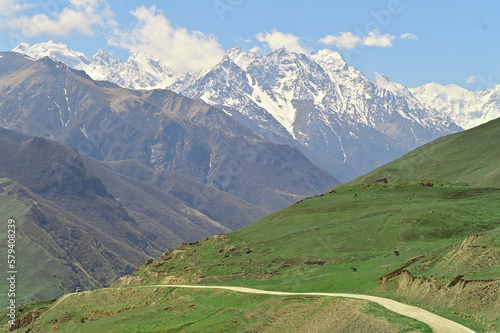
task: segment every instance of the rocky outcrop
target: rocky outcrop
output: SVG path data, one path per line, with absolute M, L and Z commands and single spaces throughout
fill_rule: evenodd
M 396 270 L 388 273 L 379 278 L 379 285 L 386 283 L 389 280 L 398 276 L 402 274 L 406 268 L 419 261 L 423 256 L 420 256 L 413 258 L 403 266 Z
M 21 328 L 26 327 L 32 323 L 37 319 L 39 318 L 42 313 L 47 309 L 45 308 L 40 308 L 27 312 L 23 317 L 19 318 L 16 319 L 15 324 L 10 327 L 10 331 L 12 331 Z
M 457 280 L 455 285 L 451 284 L 443 285 L 438 283 L 438 279 L 433 279 L 426 277 L 414 277 L 409 271 L 403 271 L 399 277 L 399 283 L 395 296 L 409 298 L 415 301 L 450 309 L 472 313 L 481 312 L 486 313 L 486 319 L 489 320 L 497 319 L 500 312 L 500 279 L 488 280 L 465 280 L 461 278 Z

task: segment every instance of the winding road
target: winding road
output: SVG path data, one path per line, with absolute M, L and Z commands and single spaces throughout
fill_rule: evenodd
M 355 294 L 333 293 L 298 293 L 288 292 L 270 291 L 241 287 L 219 286 L 204 286 L 182 285 L 155 285 L 150 287 L 188 288 L 197 289 L 222 289 L 245 293 L 288 296 L 295 295 L 342 297 L 366 300 L 377 303 L 391 311 L 420 321 L 428 325 L 436 333 L 474 333 L 474 331 L 464 326 L 445 318 L 439 316 L 433 313 L 414 306 L 401 303 L 393 300 L 375 296 Z

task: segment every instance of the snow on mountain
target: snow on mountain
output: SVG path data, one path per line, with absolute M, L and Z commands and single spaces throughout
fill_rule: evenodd
M 413 92 L 382 75 L 377 75 L 373 81 L 365 77 L 363 73 L 347 64 L 339 53 L 329 50 L 323 50 L 311 55 L 290 52 L 283 48 L 276 50 L 265 56 L 235 48 L 228 50 L 219 64 L 201 72 L 176 75 L 157 60 L 142 51 L 134 54 L 126 61 L 114 58 L 102 50 L 90 59 L 58 42 L 51 41 L 33 46 L 23 43 L 14 50 L 36 58 L 48 56 L 65 63 L 72 67 L 86 71 L 88 75 L 97 80 L 108 80 L 126 88 L 137 89 L 167 88 L 188 97 L 201 100 L 218 107 L 255 132 L 277 143 L 289 144 L 302 150 L 312 161 L 339 178 L 346 180 L 366 172 L 401 155 L 407 151 L 441 136 L 461 130 L 442 113 L 438 113 L 427 104 L 415 97 Z
M 409 89 L 415 97 L 428 107 L 436 110 L 437 114 L 450 119 L 465 129 L 475 127 L 489 121 L 500 117 L 500 84 L 492 89 L 485 89 L 477 92 L 473 92 L 453 84 L 445 86 L 435 83 L 429 83 L 416 88 Z
M 123 87 L 130 89 L 163 89 L 172 83 L 176 78 L 173 72 L 169 69 L 163 66 L 158 59 L 153 58 L 145 52 L 140 51 L 131 55 L 126 62 L 122 62 L 117 68 L 106 76 L 105 80 L 111 81 Z M 88 75 L 92 77 L 92 73 Z
M 279 142 L 295 141 L 307 156 L 317 163 L 335 174 L 332 170 L 344 167 L 348 178 L 369 170 L 398 156 L 408 150 L 446 134 L 459 131 L 459 127 L 435 115 L 418 101 L 406 88 L 379 76 L 374 82 L 367 78 L 358 70 L 348 65 L 336 51 L 324 50 L 311 56 L 290 52 L 283 48 L 264 56 L 234 48 L 227 51 L 222 61 L 212 69 L 200 75 L 173 84 L 169 88 L 190 98 L 199 99 L 211 104 L 220 106 L 243 122 Z
M 75 69 L 80 69 L 90 63 L 84 54 L 70 49 L 68 46 L 57 41 L 52 40 L 48 42 L 38 44 L 31 46 L 24 42 L 17 46 L 13 51 L 27 55 L 35 59 L 39 59 L 45 57 L 50 57 L 59 61 Z
M 85 71 L 89 76 L 95 80 L 103 80 L 110 81 L 123 87 L 131 89 L 149 89 L 164 88 L 173 83 L 176 78 L 171 70 L 161 65 L 160 61 L 156 59 L 144 52 L 138 52 L 131 55 L 127 61 L 113 58 L 107 51 L 100 51 L 92 57 L 88 58 L 82 53 L 72 50 L 66 45 L 53 40 L 48 42 L 37 44 L 32 46 L 26 43 L 22 43 L 13 50 L 13 52 L 23 53 L 35 59 L 39 59 L 44 57 L 48 57 L 61 62 L 73 68 Z

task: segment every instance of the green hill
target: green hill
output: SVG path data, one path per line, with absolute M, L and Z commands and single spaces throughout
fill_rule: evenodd
M 443 137 L 414 150 L 400 158 L 358 178 L 353 182 L 360 183 L 374 180 L 385 176 L 395 179 L 400 177 L 418 179 L 432 179 L 450 183 L 468 184 L 481 186 L 500 187 L 500 119 L 496 119 L 473 129 Z
M 272 290 L 304 292 L 312 291 L 375 294 L 415 304 L 479 331 L 497 331 L 500 318 L 500 209 L 500 188 L 495 171 L 498 165 L 500 140 L 495 133 L 496 120 L 477 128 L 440 139 L 349 183 L 338 186 L 323 195 L 304 200 L 246 227 L 225 235 L 218 235 L 199 242 L 187 243 L 164 253 L 160 259 L 151 261 L 115 282 L 110 289 L 96 291 L 96 295 L 124 291 L 122 296 L 111 296 L 99 307 L 99 311 L 116 311 L 117 303 L 132 293 L 144 295 L 141 288 L 159 284 L 235 285 Z M 261 317 L 273 313 L 264 300 L 255 300 L 249 308 L 226 307 L 222 297 L 211 292 L 203 293 L 176 291 L 181 299 L 188 299 L 192 307 L 205 306 L 208 299 L 219 301 L 212 312 L 236 311 L 230 318 L 248 322 L 257 312 Z M 199 325 L 210 324 L 213 317 L 197 317 L 196 312 L 185 313 L 181 305 L 169 305 L 173 313 L 186 314 L 187 320 L 167 319 L 162 325 L 180 331 L 196 332 Z M 157 308 L 144 306 L 134 314 L 144 318 L 141 325 L 159 322 Z M 82 331 L 85 323 L 77 323 L 76 310 L 67 310 L 69 319 L 61 326 L 69 330 Z M 59 309 L 52 307 L 36 327 L 50 327 L 49 320 L 62 315 Z M 307 299 L 299 299 L 297 312 L 310 310 Z M 59 304 L 67 309 L 74 309 L 71 304 L 76 298 L 70 297 Z M 81 299 L 88 308 L 96 307 L 90 295 Z M 103 328 L 107 325 L 105 320 L 95 319 Z M 91 315 L 78 313 L 86 322 Z M 375 182 L 383 177 L 388 181 Z M 154 332 L 153 327 L 143 330 Z

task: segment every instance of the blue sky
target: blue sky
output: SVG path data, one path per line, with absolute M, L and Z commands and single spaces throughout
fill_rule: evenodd
M 225 50 L 236 47 L 264 54 L 284 44 L 290 50 L 307 53 L 329 48 L 343 54 L 347 62 L 373 78 L 375 71 L 411 88 L 430 82 L 445 84 L 453 83 L 471 90 L 479 90 L 500 83 L 500 2 L 492 0 L 476 2 L 466 1 L 385 0 L 322 1 L 206 0 L 123 1 L 107 0 L 42 0 L 34 1 L 0 0 L 0 51 L 12 50 L 20 41 L 32 44 L 56 39 L 89 56 L 101 49 L 109 50 L 116 57 L 127 58 L 131 52 L 144 49 L 180 71 L 197 69 L 217 62 Z

